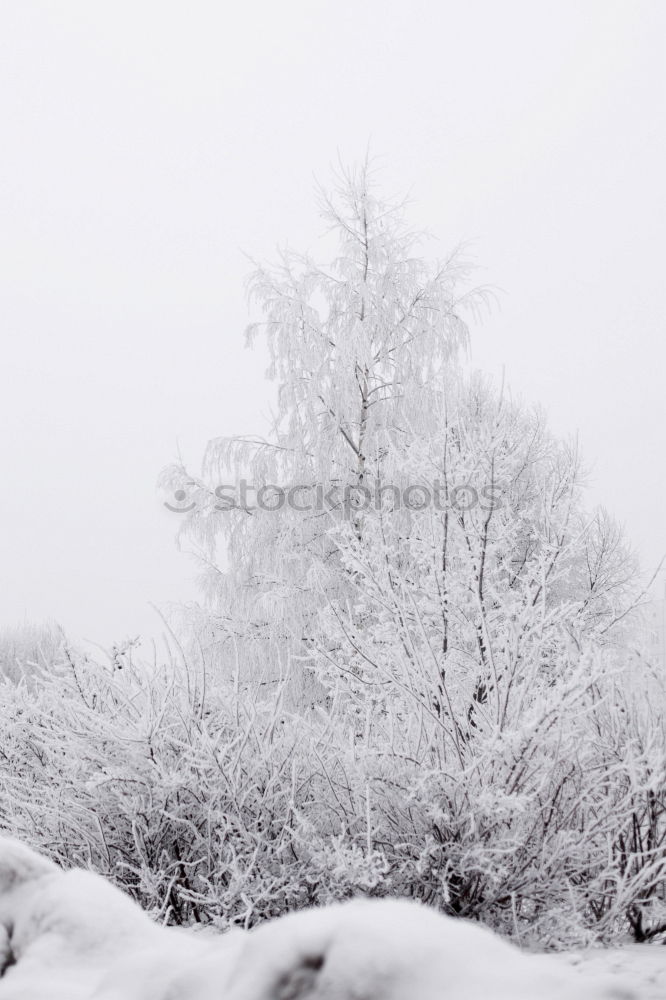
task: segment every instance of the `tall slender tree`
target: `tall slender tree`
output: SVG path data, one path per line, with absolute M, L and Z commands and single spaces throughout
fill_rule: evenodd
M 431 265 L 417 253 L 424 237 L 406 225 L 403 205 L 381 199 L 368 164 L 342 172 L 332 193 L 319 192 L 320 211 L 338 240 L 338 254 L 327 268 L 294 251 L 284 251 L 277 266 L 258 266 L 249 279 L 249 296 L 263 316 L 247 328 L 248 342 L 264 335 L 270 352 L 269 377 L 278 383 L 278 410 L 269 440 L 222 438 L 209 442 L 202 476 L 193 479 L 181 468 L 168 469 L 163 482 L 172 488 L 186 479 L 196 505 L 183 524 L 207 552 L 206 590 L 215 629 L 237 657 L 240 640 L 245 671 L 283 671 L 296 662 L 306 665 L 322 685 L 335 676 L 387 678 L 400 690 L 410 672 L 417 670 L 419 701 L 439 718 L 447 711 L 452 735 L 479 725 L 479 716 L 490 711 L 495 724 L 507 715 L 506 697 L 522 690 L 515 673 L 543 662 L 542 677 L 549 675 L 553 651 L 604 638 L 623 612 L 633 581 L 633 558 L 606 513 L 587 517 L 582 506 L 580 469 L 575 449 L 549 436 L 541 416 L 515 404 L 479 377 L 469 377 L 463 364 L 470 334 L 464 317 L 488 300 L 485 289 L 468 289 L 470 266 L 458 251 Z M 214 486 L 245 474 L 261 495 L 221 494 Z M 222 540 L 228 568 L 215 565 L 215 550 Z

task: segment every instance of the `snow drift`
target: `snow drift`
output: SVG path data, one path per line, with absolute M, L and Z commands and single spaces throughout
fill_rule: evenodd
M 629 997 L 603 984 L 595 992 L 572 971 L 523 953 L 482 927 L 445 917 L 413 902 L 363 899 L 288 915 L 250 931 L 220 935 L 159 927 L 126 895 L 95 874 L 80 870 L 64 871 L 15 840 L 0 837 L 0 1000 L 173 1000 L 405 1000 L 575 1000 Z

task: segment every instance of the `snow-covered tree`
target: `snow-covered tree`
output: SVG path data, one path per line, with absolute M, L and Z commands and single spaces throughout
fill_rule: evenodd
M 601 750 L 592 725 L 614 694 L 608 678 L 623 667 L 623 633 L 637 595 L 635 559 L 616 524 L 604 510 L 587 513 L 577 447 L 551 435 L 540 412 L 512 400 L 509 393 L 467 369 L 468 315 L 486 301 L 485 292 L 468 289 L 469 268 L 458 252 L 431 266 L 418 254 L 420 238 L 404 222 L 403 206 L 379 198 L 367 166 L 344 173 L 334 193 L 321 196 L 321 210 L 338 239 L 339 252 L 327 268 L 289 250 L 276 268 L 258 267 L 250 280 L 250 295 L 264 317 L 248 329 L 249 340 L 265 335 L 278 392 L 278 410 L 270 438 L 220 439 L 210 442 L 200 477 L 174 466 L 161 480 L 169 490 L 186 489 L 194 506 L 182 528 L 206 553 L 206 627 L 216 640 L 219 668 L 233 678 L 237 690 L 262 688 L 285 719 L 307 719 L 336 761 L 308 784 L 313 797 L 336 795 L 335 823 L 330 827 L 306 805 L 296 812 L 299 828 L 323 866 L 357 865 L 355 850 L 364 853 L 362 885 L 379 885 L 381 871 L 399 870 L 405 885 L 413 884 L 459 914 L 505 911 L 546 931 L 554 909 L 585 922 L 612 844 L 649 783 L 618 776 L 611 795 L 600 778 L 627 736 L 620 726 Z M 242 478 L 253 483 L 254 493 L 241 490 Z M 221 546 L 227 565 L 215 564 Z
M 417 253 L 422 236 L 406 226 L 402 206 L 379 199 L 367 165 L 344 173 L 332 195 L 321 194 L 320 209 L 339 240 L 339 253 L 327 268 L 308 257 L 286 250 L 277 267 L 259 266 L 249 280 L 250 297 L 264 316 L 247 329 L 248 341 L 265 334 L 271 361 L 268 375 L 278 383 L 278 410 L 269 440 L 217 438 L 208 445 L 202 476 L 193 478 L 179 466 L 166 471 L 162 483 L 172 489 L 186 485 L 195 507 L 182 526 L 207 553 L 206 590 L 219 638 L 237 649 L 242 638 L 245 669 L 267 664 L 311 663 L 321 681 L 338 674 L 347 655 L 355 661 L 354 672 L 366 673 L 349 643 L 351 631 L 375 652 L 381 648 L 369 603 L 380 600 L 390 627 L 397 674 L 407 669 L 418 648 L 436 671 L 423 695 L 442 712 L 442 678 L 457 660 L 471 700 L 463 715 L 490 699 L 497 717 L 502 715 L 500 684 L 512 667 L 499 665 L 498 657 L 533 662 L 552 660 L 553 635 L 577 648 L 586 636 L 605 637 L 624 612 L 634 565 L 620 534 L 603 511 L 587 518 L 581 504 L 581 478 L 576 450 L 549 435 L 541 416 L 515 404 L 477 376 L 467 377 L 463 363 L 469 332 L 463 316 L 486 301 L 484 289 L 466 289 L 470 268 L 458 252 L 431 266 Z M 224 491 L 220 485 L 246 477 L 255 491 Z M 415 615 L 427 617 L 413 635 L 398 637 Z M 223 571 L 215 561 L 221 543 L 227 560 Z

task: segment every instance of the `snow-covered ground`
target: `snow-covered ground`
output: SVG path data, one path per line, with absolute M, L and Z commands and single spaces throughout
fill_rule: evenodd
M 12 839 L 0 837 L 0 1000 L 163 1000 L 177 996 L 185 1000 L 347 1000 L 361 996 L 367 1000 L 652 1000 L 666 999 L 666 949 L 658 945 L 551 955 L 528 955 L 480 925 L 441 916 L 425 906 L 402 900 L 360 900 L 299 912 L 266 923 L 252 931 L 222 935 L 167 929 L 154 924 L 127 896 L 95 874 L 78 870 L 65 871 Z
M 592 985 L 602 979 L 613 982 L 619 991 L 627 989 L 640 1000 L 664 1000 L 666 996 L 666 947 L 658 944 L 646 945 L 631 944 L 623 947 L 607 949 L 602 948 L 568 952 L 543 957 L 554 965 L 568 965 L 574 968 L 581 978 Z

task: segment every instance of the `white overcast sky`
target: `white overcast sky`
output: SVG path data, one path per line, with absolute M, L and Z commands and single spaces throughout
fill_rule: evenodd
M 339 152 L 347 162 L 360 158 L 370 140 L 390 192 L 411 191 L 413 222 L 436 233 L 435 256 L 462 240 L 472 240 L 482 280 L 502 288 L 501 306 L 472 332 L 474 364 L 505 377 L 517 394 L 544 405 L 558 434 L 577 432 L 592 470 L 591 499 L 604 502 L 623 522 L 648 567 L 666 551 L 664 488 L 666 351 L 665 344 L 666 4 L 658 0 L 529 0 L 237 2 L 151 2 L 116 0 L 7 0 L 0 6 L 0 284 L 1 288 L 0 423 L 1 498 L 0 625 L 54 618 L 74 635 L 105 643 L 157 627 L 150 603 L 193 599 L 195 566 L 174 545 L 177 517 L 163 509 L 155 485 L 159 470 L 180 452 L 195 468 L 210 436 L 264 430 L 271 397 L 261 347 L 249 353 L 243 346 L 245 253 L 268 258 L 280 242 L 315 251 L 322 226 L 313 206 L 313 175 L 325 181 Z

